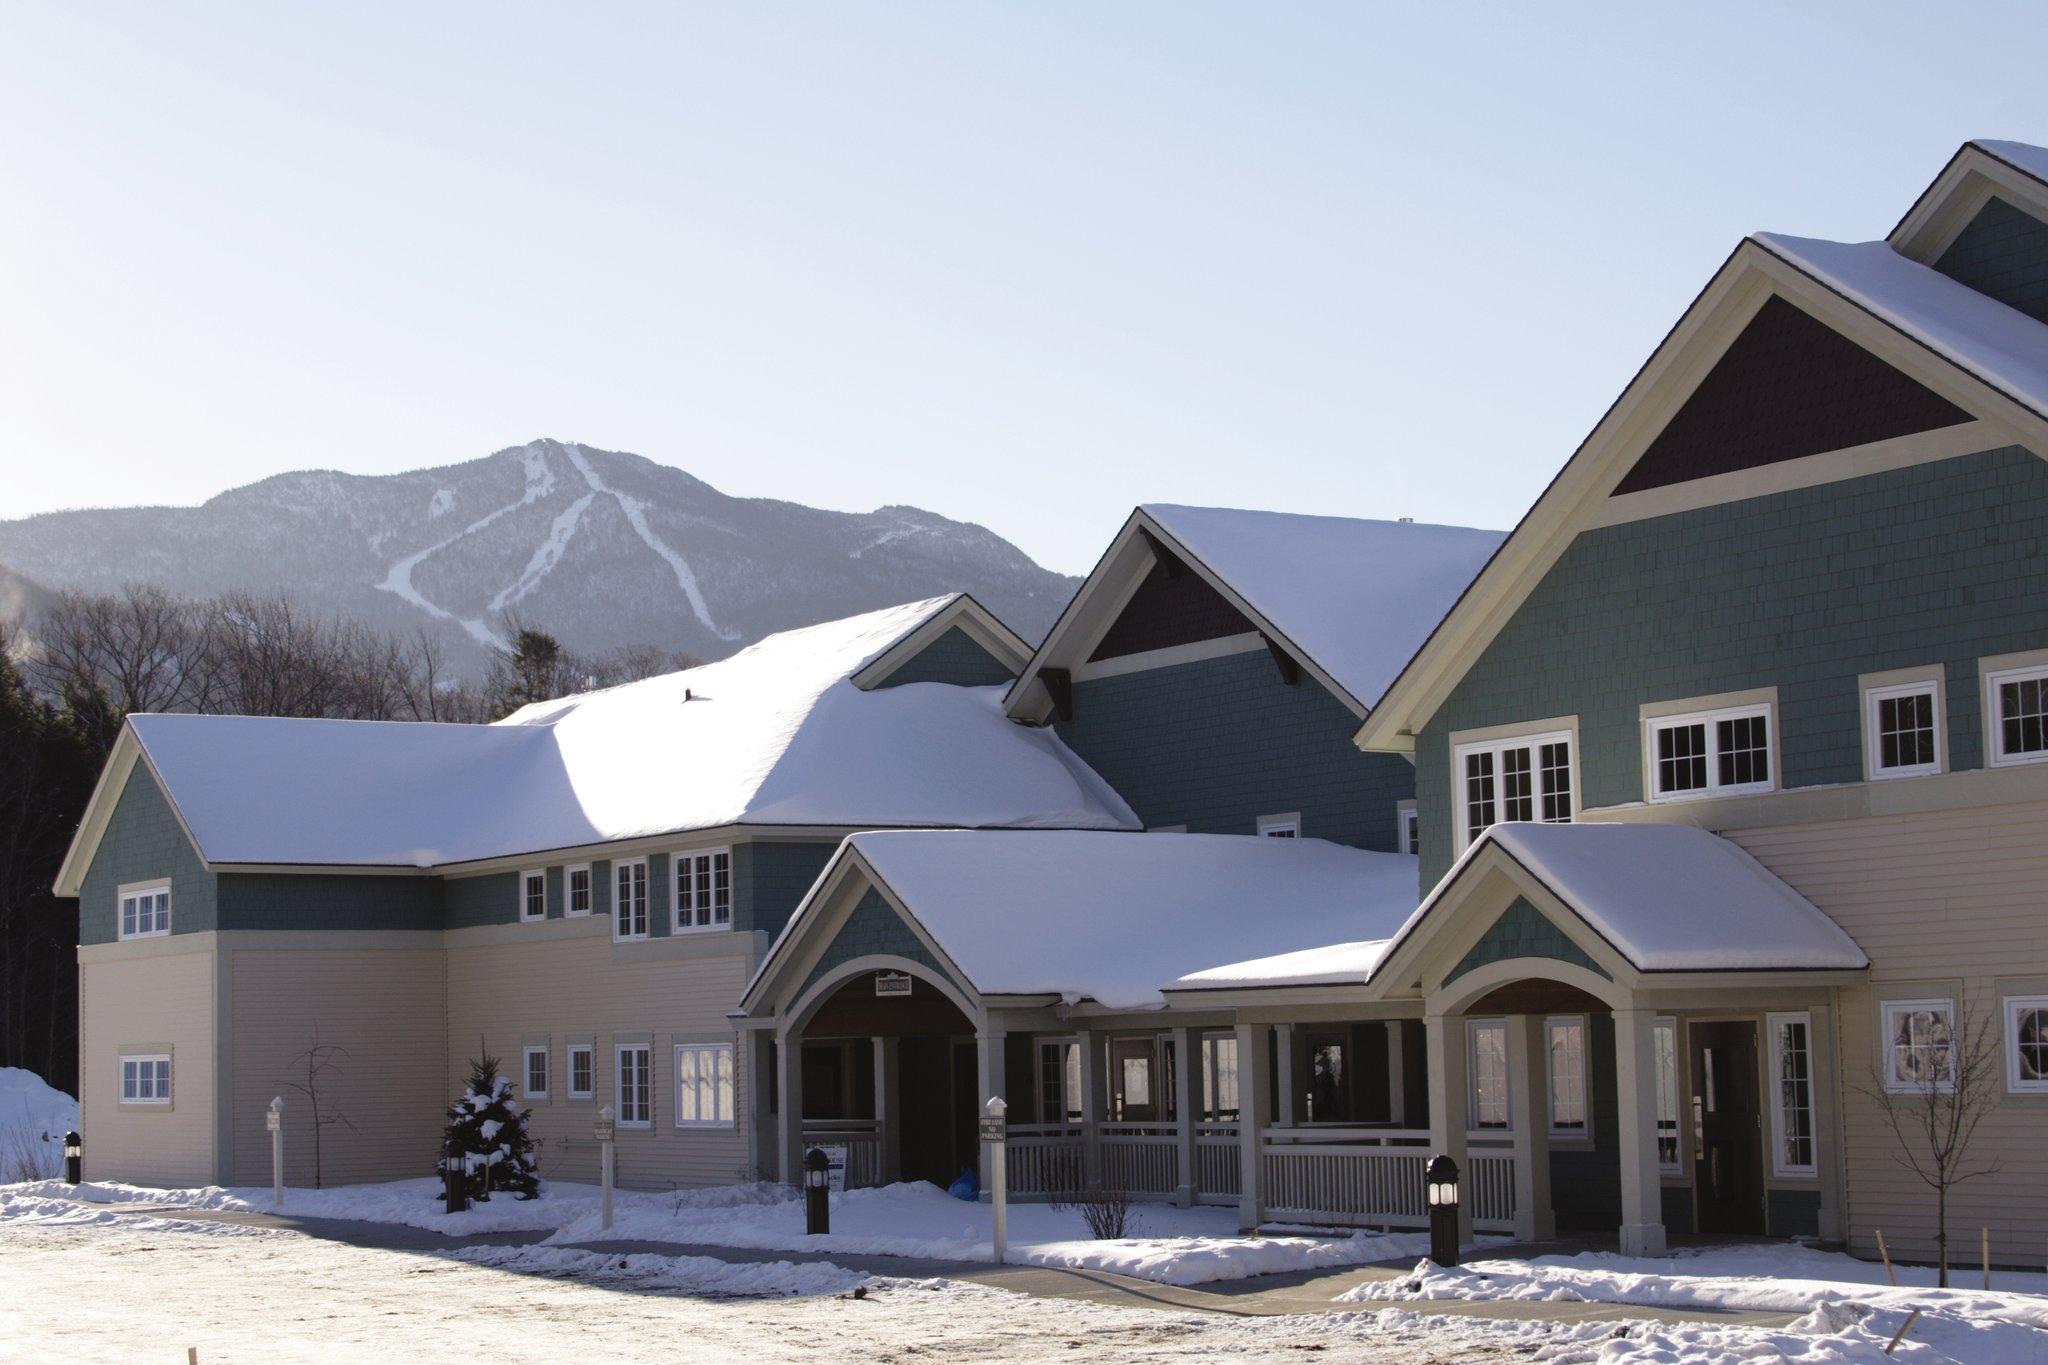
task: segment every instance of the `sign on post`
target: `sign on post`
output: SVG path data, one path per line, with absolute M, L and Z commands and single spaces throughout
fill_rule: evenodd
M 816 1148 L 825 1154 L 827 1165 L 827 1189 L 834 1193 L 845 1193 L 849 1147 L 843 1144 L 821 1144 Z
M 1006 1260 L 1007 1220 L 1006 1158 L 1006 1102 L 999 1096 L 989 1098 L 979 1125 L 981 1140 L 989 1146 L 989 1179 L 993 1216 L 993 1249 L 995 1263 L 1002 1264 Z
M 280 1095 L 274 1098 L 265 1114 L 266 1128 L 271 1136 L 273 1163 L 273 1203 L 281 1206 L 283 1197 L 282 1114 L 284 1103 Z
M 615 1116 L 613 1108 L 608 1105 L 600 1109 L 594 1128 L 594 1133 L 601 1150 L 601 1228 L 610 1229 L 613 1219 L 613 1195 L 615 1180 Z

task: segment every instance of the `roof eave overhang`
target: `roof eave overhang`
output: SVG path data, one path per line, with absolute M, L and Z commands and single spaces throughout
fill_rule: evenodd
M 99 775 L 80 822 L 52 884 L 53 895 L 74 899 L 82 893 L 83 883 L 135 765 L 140 763 L 150 774 L 202 867 L 211 872 L 215 869 L 180 810 L 173 792 L 149 757 L 130 720 L 124 721 Z
M 1988 147 L 1974 141 L 1963 144 L 1888 235 L 1886 241 L 1902 255 L 1926 265 L 1937 261 L 1994 194 L 2048 220 L 2048 183 Z
M 951 629 L 959 628 L 1014 674 L 1024 668 L 1033 654 L 1027 642 L 970 594 L 958 593 L 910 630 L 887 649 L 849 677 L 852 684 L 863 690 L 873 690 Z

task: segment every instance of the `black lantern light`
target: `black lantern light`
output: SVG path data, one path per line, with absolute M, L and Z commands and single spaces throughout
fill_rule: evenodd
M 1425 1175 L 1430 1231 L 1430 1259 L 1439 1266 L 1455 1266 L 1459 1258 L 1459 1210 L 1460 1196 L 1457 1164 L 1447 1154 L 1439 1154 L 1429 1162 Z
M 823 1235 L 829 1233 L 829 1164 L 826 1152 L 814 1147 L 808 1152 L 805 1161 L 806 1231 L 808 1235 Z
M 75 1186 L 82 1182 L 82 1137 L 75 1129 L 65 1134 L 63 1140 L 63 1152 L 65 1164 L 65 1180 Z

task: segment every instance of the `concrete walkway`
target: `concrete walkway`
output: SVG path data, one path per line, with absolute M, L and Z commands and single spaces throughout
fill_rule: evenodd
M 1278 1274 L 1181 1287 L 1096 1270 L 870 1255 L 751 1249 L 638 1240 L 576 1242 L 575 1248 L 607 1253 L 707 1257 L 737 1264 L 823 1262 L 884 1277 L 954 1279 L 1039 1297 L 1070 1299 L 1115 1307 L 1208 1312 L 1250 1317 L 1356 1311 L 1362 1306 L 1336 1302 L 1339 1295 L 1360 1284 L 1401 1278 L 1414 1268 L 1410 1261 Z M 369 1249 L 430 1254 L 473 1246 L 530 1246 L 546 1240 L 549 1231 L 489 1232 L 455 1237 L 407 1225 L 245 1211 L 201 1210 L 174 1205 L 100 1205 L 116 1214 L 286 1230 Z M 1420 1300 L 1408 1305 L 1417 1311 L 1448 1316 L 1575 1323 L 1597 1321 L 1713 1322 L 1766 1327 L 1784 1326 L 1797 1315 L 1777 1312 L 1545 1301 L 1485 1300 Z M 1488 1256 L 1521 1249 L 1488 1247 Z

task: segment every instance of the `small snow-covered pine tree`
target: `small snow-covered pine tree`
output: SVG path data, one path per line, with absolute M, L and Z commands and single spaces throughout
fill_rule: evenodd
M 469 1198 L 484 1201 L 494 1192 L 509 1192 L 522 1199 L 535 1198 L 542 1189 L 526 1124 L 531 1111 L 514 1107 L 511 1080 L 499 1074 L 497 1058 L 485 1056 L 471 1062 L 471 1074 L 464 1094 L 450 1105 L 444 1136 L 442 1162 L 467 1162 Z M 448 1156 L 448 1144 L 453 1143 L 458 1156 Z

